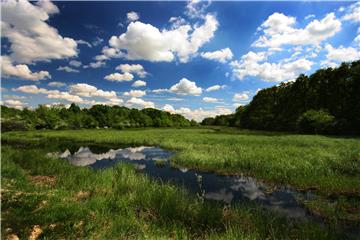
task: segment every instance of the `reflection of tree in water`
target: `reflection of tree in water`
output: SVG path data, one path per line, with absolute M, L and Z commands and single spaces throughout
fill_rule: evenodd
M 198 183 L 199 188 L 199 192 L 197 194 L 198 199 L 202 202 L 204 202 L 205 196 L 205 190 L 203 189 L 202 182 L 203 178 L 202 180 L 202 175 L 195 173 L 197 183 Z
M 222 201 L 228 204 L 230 204 L 232 201 L 234 197 L 233 193 L 232 192 L 228 192 L 226 188 L 222 188 L 219 192 L 210 192 L 205 194 L 205 198 L 208 199 L 219 201 Z

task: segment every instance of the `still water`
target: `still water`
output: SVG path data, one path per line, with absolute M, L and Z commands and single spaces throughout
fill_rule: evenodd
M 230 204 L 236 202 L 253 202 L 280 213 L 290 218 L 305 218 L 309 217 L 305 209 L 296 201 L 296 197 L 308 199 L 314 197 L 309 193 L 300 193 L 288 187 L 283 186 L 274 188 L 267 185 L 251 177 L 239 176 L 225 176 L 188 169 L 184 167 L 175 167 L 171 165 L 169 159 L 173 153 L 158 147 L 147 146 L 110 149 L 95 147 L 88 147 L 85 146 L 74 149 L 48 153 L 48 156 L 59 157 L 70 162 L 72 164 L 78 166 L 90 167 L 94 169 L 101 169 L 111 167 L 121 162 L 132 164 L 138 171 L 151 177 L 182 186 L 186 188 L 191 192 L 201 196 L 209 200 L 220 201 L 226 204 Z

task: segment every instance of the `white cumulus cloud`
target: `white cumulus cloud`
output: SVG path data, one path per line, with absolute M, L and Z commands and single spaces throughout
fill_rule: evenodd
M 73 60 L 72 59 L 69 63 L 70 66 L 76 67 L 80 67 L 82 65 L 81 61 Z
M 102 97 L 108 99 L 112 99 L 117 97 L 116 92 L 114 91 L 105 91 L 97 88 L 97 87 L 84 83 L 78 83 L 70 86 L 70 92 L 71 94 L 83 97 Z
M 13 65 L 8 56 L 1 56 L 0 58 L 1 68 L 1 72 L 3 76 L 20 78 L 26 80 L 36 81 L 48 78 L 51 78 L 50 72 L 46 71 L 32 72 L 27 65 L 23 64 L 21 64 Z
M 105 66 L 106 63 L 102 61 L 97 61 L 95 62 L 88 63 L 90 64 L 88 66 L 84 66 L 86 69 L 87 67 L 94 68 L 99 68 L 103 66 Z
M 231 114 L 232 110 L 229 109 L 222 106 L 218 106 L 212 109 L 202 109 L 204 108 L 192 109 L 183 107 L 176 109 L 171 105 L 170 104 L 166 104 L 162 109 L 171 113 L 182 114 L 185 118 L 198 121 L 198 122 L 203 120 L 205 118 L 210 117 L 214 117 L 218 115 Z
M 232 59 L 233 55 L 232 50 L 231 52 L 230 48 L 225 48 L 220 50 L 212 52 L 205 52 L 201 53 L 201 56 L 206 59 L 214 60 L 219 62 L 224 63 L 228 60 Z
M 356 22 L 360 22 L 360 2 L 357 2 L 349 6 L 347 10 L 346 9 L 346 13 L 342 18 L 342 20 Z
M 193 26 L 187 25 L 182 25 L 169 30 L 166 29 L 160 30 L 152 25 L 143 23 L 139 21 L 130 23 L 127 28 L 127 31 L 119 36 L 112 36 L 109 41 L 110 47 L 116 49 L 119 51 L 125 50 L 126 52 L 125 58 L 132 60 L 146 60 L 155 62 L 164 61 L 173 61 L 176 54 L 181 62 L 187 62 L 191 56 L 195 54 L 201 46 L 210 40 L 214 35 L 214 33 L 217 29 L 218 23 L 214 15 L 208 14 L 204 17 L 204 21 L 203 25 L 197 25 Z
M 135 81 L 132 85 L 132 87 L 142 87 L 147 85 L 147 83 L 146 82 L 141 80 L 139 80 Z
M 135 108 L 141 108 L 139 109 L 146 108 L 155 108 L 155 104 L 154 103 L 150 101 L 146 101 L 140 98 L 133 97 L 127 101 L 126 104 L 128 107 Z
M 71 102 L 78 103 L 82 103 L 83 101 L 83 99 L 78 96 L 70 94 L 69 92 L 61 92 L 57 90 L 48 90 L 44 88 L 39 88 L 35 85 L 26 85 L 13 89 L 13 91 L 17 91 L 26 93 L 31 94 L 46 94 L 48 99 L 60 99 L 65 100 Z
M 71 72 L 75 72 L 78 73 L 79 71 L 79 70 L 72 68 L 68 66 L 60 66 L 56 69 L 59 71 Z
M 190 17 L 191 18 L 204 18 L 206 9 L 210 6 L 211 2 L 210 0 L 209 1 L 193 0 L 189 0 L 186 6 L 186 15 Z
M 146 95 L 146 91 L 138 90 L 131 90 L 128 92 L 124 92 L 124 94 L 122 95 L 127 96 L 136 97 L 138 98 L 143 96 Z
M 75 84 L 70 86 L 70 91 L 49 90 L 44 88 L 40 88 L 35 85 L 27 85 L 21 86 L 11 90 L 31 94 L 45 94 L 47 98 L 51 99 L 55 99 L 64 100 L 69 102 L 73 102 L 79 104 L 93 105 L 97 104 L 112 105 L 122 104 L 123 100 L 117 97 L 116 93 L 113 91 L 105 91 L 97 88 L 91 85 L 83 83 Z M 81 97 L 92 98 L 105 98 L 107 101 L 98 101 L 94 99 L 84 99 Z
M 24 105 L 28 105 L 26 103 L 22 102 L 19 100 L 11 99 L 7 99 L 9 100 L 6 100 L 3 102 L 5 106 L 6 106 L 18 109 L 22 109 L 26 106 Z
M 163 110 L 169 112 L 175 112 L 175 110 L 173 106 L 169 104 L 165 104 L 162 109 Z
M 153 93 L 158 94 L 169 92 L 169 89 L 161 88 L 160 89 L 156 89 L 152 90 Z
M 232 99 L 235 102 L 243 101 L 247 101 L 249 98 L 249 96 L 247 92 L 243 92 L 241 93 L 235 93 Z
M 341 21 L 337 19 L 334 13 L 330 13 L 326 15 L 323 19 L 319 20 L 315 19 L 311 21 L 308 25 L 303 28 L 295 28 L 296 18 L 279 13 L 276 12 L 269 16 L 267 20 L 260 26 L 259 30 L 264 33 L 253 43 L 253 46 L 258 47 L 271 47 L 275 48 L 280 47 L 284 45 L 318 45 L 323 41 L 333 36 L 341 30 Z
M 120 73 L 113 73 L 108 75 L 103 78 L 110 81 L 116 81 L 120 82 L 125 81 L 132 81 L 134 77 L 131 73 L 127 73 L 127 72 L 122 74 Z
M 83 103 L 83 99 L 78 96 L 70 94 L 71 93 L 65 92 L 55 91 L 57 92 L 50 92 L 47 96 L 47 98 L 52 99 L 57 99 L 64 100 L 75 103 Z
M 12 89 L 13 91 L 17 91 L 25 93 L 34 94 L 43 93 L 47 93 L 47 90 L 43 88 L 39 88 L 35 85 L 23 85 L 25 86 L 21 86 L 17 88 Z
M 196 86 L 196 83 L 189 80 L 185 78 L 182 78 L 181 80 L 170 88 L 169 91 L 175 93 L 179 95 L 193 95 L 197 96 L 201 94 L 202 93 L 202 89 L 201 88 Z
M 37 5 L 46 12 L 46 13 L 51 14 L 59 13 L 59 10 L 57 6 L 53 4 L 50 0 L 40 0 L 35 4 Z
M 216 98 L 210 97 L 204 97 L 203 100 L 204 102 L 209 103 L 216 103 L 220 101 Z
M 116 70 L 119 70 L 123 72 L 124 73 L 128 72 L 129 73 L 133 73 L 137 75 L 141 78 L 144 78 L 148 74 L 144 69 L 142 65 L 138 64 L 121 64 L 116 67 Z
M 76 40 L 77 44 L 82 44 L 88 46 L 90 48 L 93 46 L 88 42 L 84 40 L 79 39 L 81 40 Z
M 49 81 L 48 86 L 53 87 L 62 87 L 66 86 L 66 84 L 62 82 L 52 81 L 54 82 L 50 82 Z
M 223 89 L 227 86 L 225 85 L 214 85 L 209 87 L 204 91 L 208 92 L 215 91 L 222 89 Z
M 327 52 L 327 56 L 326 54 L 327 59 L 331 61 L 332 60 L 339 62 L 348 62 L 358 60 L 360 59 L 360 52 L 358 49 L 351 47 L 345 47 L 341 46 L 337 48 L 334 48 L 332 45 L 328 44 L 325 47 L 325 48 Z
M 313 62 L 306 59 L 302 58 L 296 60 L 276 63 L 264 62 L 267 57 L 265 52 L 261 52 L 255 53 L 251 51 L 242 56 L 240 61 L 232 61 L 230 64 L 233 69 L 233 76 L 240 80 L 244 79 L 246 76 L 250 76 L 258 78 L 264 81 L 272 82 L 287 81 L 292 80 L 297 77 L 301 73 L 303 73 L 311 69 Z
M 136 21 L 140 18 L 138 13 L 133 11 L 127 13 L 127 18 L 128 22 L 131 22 Z
M 11 52 L 10 57 L 12 61 L 20 63 L 32 63 L 36 61 L 48 61 L 52 59 L 61 59 L 75 56 L 78 54 L 76 41 L 74 39 L 66 37 L 62 37 L 55 28 L 50 26 L 47 22 L 50 14 L 54 14 L 59 12 L 57 7 L 49 1 L 40 1 L 36 6 L 27 1 L 20 1 L 10 0 L 1 2 L 2 14 L 1 24 L 2 32 L 2 36 L 8 39 L 10 43 L 10 48 Z

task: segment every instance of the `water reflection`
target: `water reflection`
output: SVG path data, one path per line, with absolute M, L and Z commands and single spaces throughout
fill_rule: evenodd
M 104 153 L 93 153 L 89 147 L 80 147 L 77 151 L 72 154 L 68 148 L 64 152 L 52 153 L 48 153 L 48 156 L 55 156 L 61 158 L 66 159 L 72 164 L 78 166 L 89 166 L 96 169 L 110 167 L 119 161 L 134 161 L 147 160 L 158 161 L 162 160 L 165 161 L 170 157 L 170 152 L 164 151 L 162 149 L 154 147 L 147 147 L 144 146 L 140 147 L 132 147 L 121 149 L 111 149 Z M 135 164 L 135 167 L 140 170 L 145 168 L 147 166 L 144 164 Z
M 232 192 L 228 192 L 226 188 L 221 188 L 219 192 L 213 192 L 205 193 L 204 197 L 207 199 L 215 200 L 218 201 L 222 201 L 229 204 L 231 203 L 234 197 L 233 193 Z
M 235 191 L 242 191 L 244 196 L 251 200 L 259 199 L 263 199 L 266 197 L 265 196 L 264 192 L 265 188 L 261 183 L 256 183 L 252 178 L 246 177 L 248 178 L 242 177 L 240 177 L 234 180 L 234 184 L 230 186 L 231 189 Z
M 91 147 L 81 147 L 76 151 L 72 153 L 67 149 L 62 152 L 47 154 L 50 156 L 56 156 L 67 160 L 72 164 L 78 166 L 88 166 L 95 169 L 105 168 L 110 167 L 117 163 L 122 162 L 131 163 L 138 171 L 158 179 L 186 187 L 190 191 L 203 197 L 209 200 L 221 201 L 227 204 L 235 202 L 255 202 L 263 206 L 274 210 L 292 218 L 303 218 L 307 216 L 306 212 L 297 202 L 295 198 L 295 194 L 300 194 L 289 188 L 283 187 L 272 189 L 264 183 L 256 181 L 254 178 L 241 176 L 222 176 L 212 173 L 203 173 L 182 167 L 177 167 L 171 166 L 168 160 L 171 156 L 171 152 L 155 147 L 140 146 L 142 147 L 131 147 L 119 149 L 111 149 L 102 153 L 95 153 L 91 151 Z M 302 194 L 302 197 L 308 198 L 307 195 Z M 162 164 L 158 163 L 162 160 Z

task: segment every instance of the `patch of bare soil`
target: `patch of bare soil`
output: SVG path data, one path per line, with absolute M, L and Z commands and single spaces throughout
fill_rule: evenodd
M 29 239 L 30 240 L 37 240 L 41 234 L 42 232 L 42 230 L 39 225 L 34 225 L 31 232 Z
M 88 199 L 90 195 L 90 192 L 86 191 L 79 191 L 76 195 L 75 197 L 76 201 L 82 201 Z

